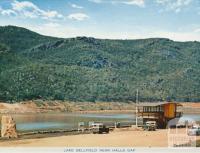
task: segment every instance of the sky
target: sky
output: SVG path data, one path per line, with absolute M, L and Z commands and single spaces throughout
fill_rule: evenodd
M 0 0 L 0 26 L 13 25 L 27 28 L 41 34 L 46 35 L 66 38 L 80 36 L 85 36 L 98 38 L 117 39 L 134 39 L 153 38 L 157 37 L 162 38 L 167 38 L 178 41 L 200 41 L 200 0 Z

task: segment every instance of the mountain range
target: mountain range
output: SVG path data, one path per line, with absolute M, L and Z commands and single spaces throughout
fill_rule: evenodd
M 11 103 L 16 102 L 35 99 L 53 100 L 82 101 L 96 102 L 97 101 L 119 101 L 126 102 L 135 101 L 136 97 L 136 90 L 139 89 L 139 101 L 193 101 L 197 102 L 200 101 L 200 42 L 195 41 L 191 42 L 179 42 L 163 38 L 155 38 L 132 40 L 120 40 L 96 39 L 91 37 L 59 38 L 44 36 L 24 28 L 13 26 L 2 26 L 0 29 L 0 101 Z

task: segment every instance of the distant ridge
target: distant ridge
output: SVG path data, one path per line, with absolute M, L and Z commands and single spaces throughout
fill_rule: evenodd
M 135 93 L 138 88 L 140 92 L 140 101 L 162 101 L 166 100 L 181 101 L 200 101 L 200 43 L 195 41 L 193 42 L 178 42 L 163 38 L 155 38 L 131 40 L 120 40 L 98 39 L 87 37 L 65 38 L 67 39 L 44 36 L 24 28 L 13 26 L 5 26 L 0 28 L 0 101 L 14 102 L 35 99 L 42 99 L 80 101 L 122 101 L 126 102 L 135 100 Z

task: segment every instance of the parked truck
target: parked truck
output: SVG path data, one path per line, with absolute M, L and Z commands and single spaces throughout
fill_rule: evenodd
M 151 131 L 155 131 L 157 126 L 156 123 L 156 121 L 147 121 L 144 126 L 144 128 L 143 126 L 144 130 Z
M 96 133 L 100 134 L 105 133 L 109 133 L 109 129 L 108 126 L 107 128 L 105 124 L 101 123 L 93 123 L 90 128 L 90 130 L 91 130 L 93 134 L 98 134 Z

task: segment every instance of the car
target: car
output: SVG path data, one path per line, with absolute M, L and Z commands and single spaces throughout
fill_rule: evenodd
M 195 136 L 196 136 L 200 135 L 200 126 L 196 125 L 193 125 L 195 126 L 191 126 L 193 127 L 188 130 L 188 135 Z
M 101 123 L 93 123 L 90 127 L 90 128 L 93 133 L 94 134 L 98 133 L 99 134 L 105 133 L 109 133 L 109 129 L 108 126 L 107 128 L 105 124 Z
M 147 121 L 144 126 L 143 129 L 149 131 L 155 131 L 157 126 L 156 123 L 156 121 Z

